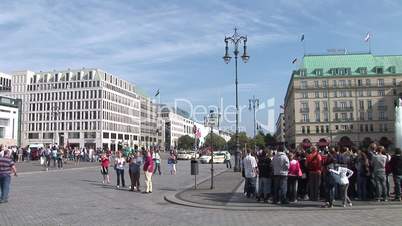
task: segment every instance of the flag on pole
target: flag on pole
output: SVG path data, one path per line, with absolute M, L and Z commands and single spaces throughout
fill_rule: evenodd
M 304 34 L 302 34 L 301 37 L 300 41 L 303 42 L 304 40 Z
M 367 42 L 370 40 L 371 36 L 370 32 L 367 32 L 366 37 L 365 35 L 364 41 Z
M 158 89 L 155 95 L 156 98 L 160 93 L 160 90 Z
M 295 59 L 292 61 L 292 64 L 295 64 L 296 63 L 298 59 L 297 58 L 293 58 Z

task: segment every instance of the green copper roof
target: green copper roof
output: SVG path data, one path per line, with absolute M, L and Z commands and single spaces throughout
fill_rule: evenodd
M 331 55 L 308 55 L 304 56 L 303 60 L 300 66 L 300 70 L 294 72 L 294 76 L 299 77 L 302 75 L 301 70 L 306 70 L 305 76 L 309 77 L 314 76 L 348 75 L 366 75 L 385 74 L 389 74 L 402 73 L 402 55 L 377 56 L 370 54 L 364 53 L 366 54 L 353 54 Z M 336 69 L 341 69 L 346 70 L 341 74 L 337 74 Z M 378 72 L 376 68 L 381 68 L 382 73 Z M 366 70 L 363 69 L 365 72 L 362 71 L 362 68 L 366 68 Z M 322 68 L 322 73 L 316 71 L 321 71 Z

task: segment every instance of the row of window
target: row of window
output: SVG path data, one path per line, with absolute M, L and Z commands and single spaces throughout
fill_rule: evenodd
M 351 90 L 339 90 L 341 91 L 334 90 L 333 93 L 333 97 L 337 98 L 338 97 L 353 97 L 353 91 Z M 356 95 L 359 97 L 368 96 L 366 97 L 371 97 L 372 95 L 372 90 L 366 89 L 368 90 L 360 90 L 356 91 Z M 314 97 L 315 98 L 328 98 L 328 91 L 325 90 L 321 92 L 319 91 L 314 91 Z M 300 93 L 300 98 L 304 99 L 309 98 L 313 98 L 312 96 L 310 96 L 308 91 L 303 91 L 301 92 Z M 377 91 L 377 96 L 384 96 L 386 95 L 386 91 L 384 89 L 380 89 L 378 90 Z M 393 89 L 393 95 L 396 95 L 396 91 L 397 90 Z M 365 91 L 366 95 L 364 95 L 364 93 Z
M 27 123 L 24 128 L 30 132 L 39 131 L 62 131 L 66 130 L 70 131 L 75 130 L 100 130 L 100 121 L 85 121 L 83 122 L 46 122 L 42 123 L 40 122 L 32 123 Z
M 332 68 L 326 73 L 333 75 L 351 75 L 352 73 L 352 69 L 347 67 L 342 67 L 338 68 Z M 380 75 L 384 74 L 384 67 L 380 66 L 375 66 L 371 71 L 375 73 Z M 367 67 L 359 67 L 355 72 L 360 74 L 361 75 L 367 75 Z M 321 76 L 324 74 L 324 70 L 320 68 L 313 70 L 313 74 L 317 76 Z M 396 68 L 395 66 L 391 66 L 385 69 L 385 70 L 390 73 L 396 73 Z M 300 69 L 299 72 L 300 76 L 305 77 L 303 76 L 307 76 L 307 70 L 305 69 Z
M 354 117 L 352 112 L 348 113 L 347 112 L 343 112 L 341 113 L 335 113 L 334 116 L 334 121 L 341 121 L 345 122 L 354 120 Z M 359 116 L 358 120 L 360 121 L 369 120 L 373 120 L 373 112 L 369 111 L 367 113 L 362 111 L 360 113 L 359 111 Z M 328 112 L 324 112 L 323 115 L 323 120 L 321 120 L 321 114 L 319 111 L 315 112 L 315 122 L 328 122 Z M 378 115 L 378 120 L 385 121 L 383 120 L 388 120 L 388 117 L 386 112 L 382 111 L 380 111 Z M 309 114 L 305 113 L 302 114 L 301 122 L 310 122 Z M 365 117 L 365 114 L 367 114 L 367 117 Z
M 348 132 L 354 131 L 353 130 L 353 125 L 336 125 L 334 126 L 335 132 L 343 131 Z M 372 124 L 359 124 L 359 132 L 374 132 L 374 125 Z M 322 125 L 320 126 L 315 126 L 315 133 L 318 134 L 329 133 L 329 126 L 327 125 Z M 388 132 L 388 124 L 378 124 L 377 132 Z M 301 133 L 304 134 L 311 134 L 311 131 L 310 126 L 302 126 L 301 129 Z
M 353 111 L 353 106 L 354 108 L 353 101 L 351 100 L 343 100 L 339 101 L 333 101 L 334 111 Z M 324 111 L 328 111 L 328 102 L 326 101 L 314 101 L 315 111 L 320 111 L 321 109 L 321 102 L 323 107 L 322 110 Z M 309 112 L 309 102 L 304 101 L 300 103 L 300 112 Z M 384 100 L 379 100 L 377 103 L 377 109 L 380 110 L 387 110 L 387 107 Z M 359 100 L 358 102 L 359 110 L 364 110 L 365 108 L 364 100 Z M 373 108 L 372 100 L 366 100 L 366 105 L 368 110 L 372 110 Z
M 100 87 L 100 81 L 83 81 L 81 82 L 61 82 L 53 83 L 35 84 L 31 84 L 27 86 L 27 90 L 30 91 L 40 91 L 47 90 L 64 89 L 81 88 L 85 88 Z
M 77 91 L 57 92 L 53 92 L 33 93 L 29 94 L 29 101 L 33 102 L 36 101 L 50 101 L 69 100 L 94 99 L 101 98 L 101 90 L 85 90 L 81 91 Z M 104 92 L 104 97 L 106 96 Z
M 353 80 L 332 80 L 332 87 L 336 88 L 337 87 L 345 88 L 348 87 L 352 87 L 352 86 L 354 82 Z M 328 80 L 322 80 L 320 86 L 320 82 L 318 80 L 314 80 L 313 83 L 313 87 L 316 88 L 327 88 L 329 84 L 328 85 Z M 366 80 L 361 79 L 357 79 L 356 82 L 358 87 L 367 86 L 371 86 L 371 79 L 364 79 Z M 303 81 L 300 81 L 300 88 L 302 89 L 306 89 L 310 87 L 309 85 L 309 81 L 305 80 L 301 80 Z M 381 87 L 385 86 L 385 84 L 384 79 L 377 79 L 377 86 Z M 397 82 L 395 78 L 392 81 L 392 85 L 395 86 L 397 85 Z
M 76 111 L 70 112 L 72 111 L 68 112 L 61 112 L 55 113 L 57 112 L 49 113 L 51 112 L 39 113 L 29 113 L 28 116 L 28 121 L 48 121 L 53 120 L 51 121 L 66 120 L 93 120 L 100 119 L 100 111 Z
M 43 82 L 44 83 L 51 82 L 68 81 L 72 80 L 73 81 L 80 81 L 81 79 L 86 80 L 93 80 L 95 73 L 95 71 L 89 71 L 89 73 L 85 74 L 85 73 L 80 71 L 75 74 L 75 77 L 73 72 L 60 73 L 60 72 L 54 74 L 53 76 L 49 73 L 41 74 L 43 75 L 35 74 L 31 79 L 31 83 Z

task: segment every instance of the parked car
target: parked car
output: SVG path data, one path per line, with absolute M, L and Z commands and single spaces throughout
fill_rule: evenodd
M 180 160 L 190 160 L 192 158 L 192 154 L 190 152 L 182 150 L 183 151 L 178 151 L 177 154 L 177 159 Z
M 213 162 L 216 163 L 224 163 L 225 157 L 225 152 L 218 151 L 213 153 Z M 202 164 L 211 163 L 211 156 L 209 155 L 204 155 L 200 157 L 199 160 Z

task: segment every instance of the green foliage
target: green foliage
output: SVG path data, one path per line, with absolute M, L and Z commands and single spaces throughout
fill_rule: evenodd
M 193 139 L 195 138 L 193 138 L 188 135 L 185 135 L 178 138 L 178 148 L 180 149 L 184 149 L 188 150 L 189 149 L 193 149 L 195 140 Z
M 204 146 L 209 147 L 210 147 L 212 143 L 213 150 L 221 150 L 225 147 L 226 143 L 226 141 L 220 136 L 214 133 L 212 133 L 212 140 L 211 137 L 211 133 L 209 133 L 205 138 Z

